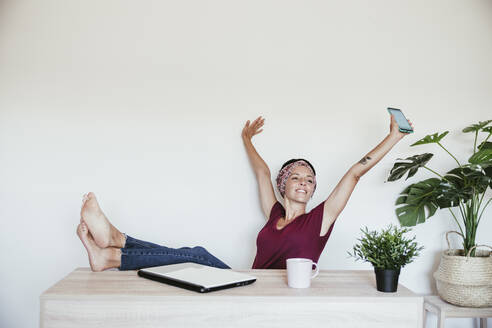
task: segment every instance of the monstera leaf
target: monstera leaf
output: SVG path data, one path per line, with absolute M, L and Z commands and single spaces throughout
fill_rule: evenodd
M 404 226 L 414 226 L 425 221 L 425 220 L 434 215 L 438 207 L 436 200 L 439 193 L 439 187 L 441 180 L 436 178 L 430 178 L 408 186 L 400 195 L 395 204 L 396 205 L 404 205 L 397 208 L 395 211 L 401 225 Z
M 473 155 L 477 157 L 473 160 L 475 160 L 479 161 L 486 157 L 486 155 L 484 156 L 483 154 L 477 155 L 476 154 L 478 154 L 486 150 L 492 150 L 492 142 L 483 141 L 478 147 L 479 151 Z M 470 164 L 471 163 L 473 162 L 470 162 L 471 158 L 469 160 Z M 484 165 L 487 167 L 490 165 Z M 490 127 L 491 129 L 492 127 L 492 126 Z M 482 163 L 477 163 L 480 164 Z
M 478 149 L 482 150 L 483 149 L 492 149 L 492 142 L 488 141 L 486 141 L 482 142 L 479 146 L 478 144 Z M 492 126 L 491 127 L 492 129 Z
M 467 201 L 471 198 L 474 190 L 470 187 L 463 189 L 456 188 L 454 185 L 446 182 L 442 182 L 439 187 L 441 193 L 437 196 L 436 201 L 440 208 L 446 208 L 459 206 L 460 200 Z
M 435 133 L 431 135 L 428 135 L 409 146 L 421 145 L 424 144 L 439 143 L 449 132 L 450 131 L 446 131 L 441 134 Z
M 485 192 L 488 186 L 491 182 L 492 178 L 488 176 L 481 170 L 476 170 L 469 168 L 465 167 L 460 169 L 463 176 L 465 184 L 465 188 L 471 186 L 476 192 L 481 193 Z
M 483 128 L 491 122 L 492 122 L 492 120 L 488 120 L 486 121 L 479 121 L 479 123 L 477 124 L 473 124 L 463 129 L 462 132 L 466 133 L 470 132 L 474 132 L 478 131 Z
M 460 167 L 462 168 L 457 168 L 450 171 L 445 175 L 439 186 L 439 194 L 436 199 L 440 208 L 445 208 L 458 206 L 460 201 L 466 202 L 472 197 L 474 193 L 483 193 L 491 182 L 491 178 L 489 177 L 480 170 L 475 170 L 469 167 Z
M 489 126 L 484 128 L 480 131 L 485 132 L 492 133 L 492 126 Z
M 492 149 L 492 142 L 483 142 L 479 145 L 479 149 L 481 149 L 481 151 L 487 149 Z M 487 166 L 482 168 L 484 169 L 486 175 L 490 178 L 492 179 L 492 166 L 485 165 Z M 492 188 L 492 180 L 489 186 Z M 490 127 L 487 128 L 492 128 L 492 126 Z
M 492 166 L 492 149 L 486 148 L 484 148 L 472 155 L 467 161 L 471 164 L 479 165 L 484 168 Z
M 423 153 L 425 154 L 411 156 L 403 160 L 399 158 L 400 162 L 396 162 L 390 172 L 390 176 L 388 177 L 388 181 L 395 181 L 399 179 L 408 171 L 408 175 L 406 180 L 416 174 L 417 170 L 421 167 L 425 166 L 428 161 L 432 158 L 433 154 L 429 153 Z
M 485 149 L 492 149 L 492 142 L 482 142 L 478 147 L 478 148 Z M 490 127 L 491 129 L 492 127 L 492 126 Z

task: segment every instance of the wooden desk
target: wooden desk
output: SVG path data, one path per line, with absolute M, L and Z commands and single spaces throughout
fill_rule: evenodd
M 291 289 L 286 285 L 286 270 L 252 270 L 242 271 L 257 277 L 257 281 L 251 285 L 202 294 L 170 286 L 138 277 L 135 271 L 108 271 L 95 273 L 86 268 L 79 268 L 43 293 L 40 298 L 40 327 L 116 327 L 120 328 L 153 327 L 298 327 L 393 327 L 423 327 L 423 297 L 415 294 L 400 284 L 397 293 L 383 293 L 376 291 L 374 271 L 333 271 L 321 270 L 309 289 Z

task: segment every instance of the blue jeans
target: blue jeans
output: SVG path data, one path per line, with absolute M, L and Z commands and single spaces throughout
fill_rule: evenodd
M 144 268 L 189 262 L 225 269 L 230 269 L 229 266 L 208 252 L 205 248 L 198 246 L 192 248 L 188 247 L 184 247 L 176 249 L 163 246 L 145 241 L 139 240 L 126 235 L 126 242 L 124 248 L 121 248 L 121 262 L 119 270 L 135 270 Z

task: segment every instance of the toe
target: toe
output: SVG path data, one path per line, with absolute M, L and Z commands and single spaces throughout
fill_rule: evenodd
M 82 200 L 82 208 L 83 206 L 86 202 L 87 202 L 88 198 L 87 194 L 84 194 Z
M 76 232 L 79 237 L 81 237 L 83 233 L 82 229 L 82 225 L 80 223 L 77 227 Z

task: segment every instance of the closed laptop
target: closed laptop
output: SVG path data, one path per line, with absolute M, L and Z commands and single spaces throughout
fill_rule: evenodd
M 175 286 L 203 293 L 229 288 L 247 285 L 256 281 L 256 277 L 228 269 L 223 269 L 192 263 L 182 263 L 178 264 L 168 265 L 143 269 L 138 270 L 138 275 L 145 278 Z

